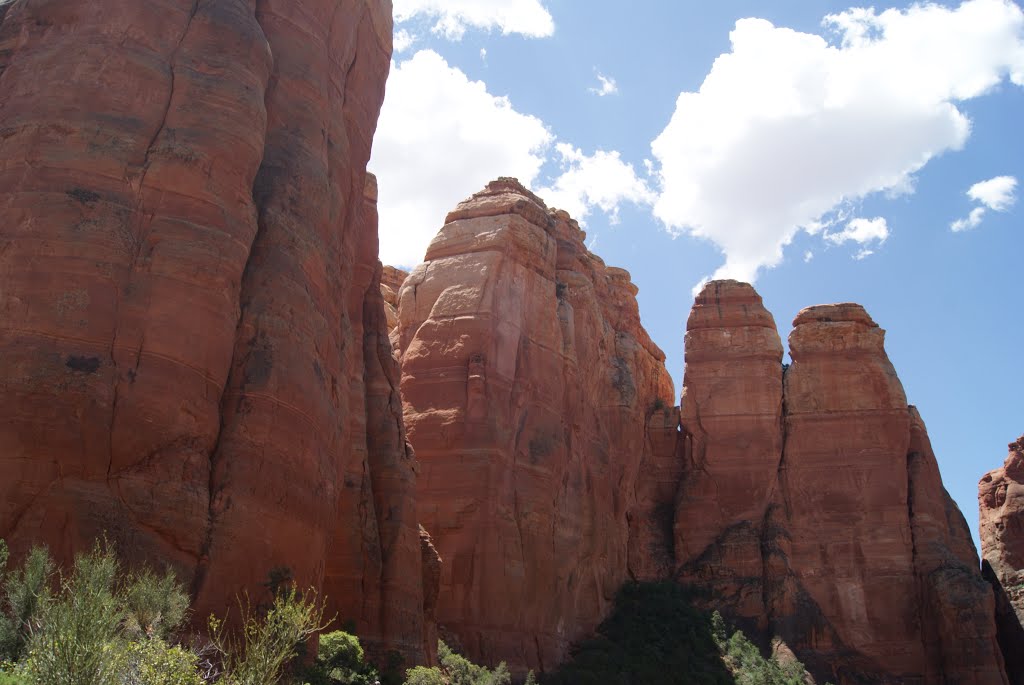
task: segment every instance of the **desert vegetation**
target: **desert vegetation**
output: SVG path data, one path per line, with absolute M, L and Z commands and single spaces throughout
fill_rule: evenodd
M 811 681 L 803 665 L 795 659 L 786 660 L 771 654 L 767 655 L 741 631 L 729 628 L 718 612 L 707 612 L 696 607 L 694 592 L 674 582 L 629 583 L 620 590 L 612 613 L 599 627 L 595 637 L 576 646 L 571 660 L 542 681 L 547 685 L 783 685 L 801 685 Z
M 268 602 L 253 602 L 243 597 L 231 629 L 225 620 L 210 616 L 203 639 L 188 635 L 184 627 L 190 622 L 189 597 L 172 572 L 124 570 L 111 546 L 100 541 L 88 552 L 78 556 L 71 570 L 57 569 L 45 548 L 35 547 L 16 568 L 9 568 L 7 547 L 0 540 L 0 685 L 395 685 L 511 685 L 512 677 L 504 662 L 491 669 L 471 662 L 440 641 L 438 648 L 439 666 L 380 672 L 368 662 L 356 635 L 342 631 L 328 632 L 321 602 L 313 591 L 301 592 L 289 582 L 270 583 Z M 801 663 L 765 654 L 739 630 L 729 630 L 720 615 L 697 609 L 689 591 L 676 583 L 626 584 L 618 595 L 612 615 L 599 627 L 597 635 L 574 648 L 572 661 L 539 679 L 529 672 L 525 685 L 676 685 L 802 685 L 808 676 Z M 317 656 L 308 658 L 306 647 L 319 634 Z

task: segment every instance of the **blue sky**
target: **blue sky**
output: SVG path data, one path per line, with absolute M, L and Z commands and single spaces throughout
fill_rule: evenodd
M 786 337 L 797 311 L 814 303 L 859 301 L 887 332 L 887 349 L 908 394 L 926 421 L 947 487 L 977 534 L 976 482 L 985 472 L 1002 464 L 1008 443 L 1024 432 L 1020 254 L 1024 245 L 1017 195 L 1024 168 L 1024 14 L 1011 0 L 979 0 L 942 4 L 875 3 L 871 11 L 843 2 L 533 0 L 395 0 L 396 50 L 370 168 L 380 177 L 381 260 L 408 267 L 418 263 L 449 209 L 499 174 L 517 176 L 552 205 L 566 209 L 584 224 L 593 252 L 634 275 L 644 325 L 664 351 L 679 393 L 683 370 L 683 336 L 695 286 L 712 276 L 753 280 Z

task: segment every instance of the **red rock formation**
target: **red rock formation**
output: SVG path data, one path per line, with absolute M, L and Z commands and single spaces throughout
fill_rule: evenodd
M 257 590 L 271 568 L 288 565 L 299 583 L 323 588 L 342 618 L 356 620 L 371 649 L 399 649 L 410 660 L 424 659 L 419 537 L 414 512 L 412 457 L 406 447 L 378 280 L 376 219 L 364 200 L 365 168 L 388 69 L 391 38 L 390 3 L 380 0 L 246 0 L 107 3 L 102 12 L 89 0 L 13 1 L 0 10 L 0 284 L 0 530 L 16 550 L 44 541 L 63 561 L 105 530 L 132 560 L 167 561 L 194 580 L 199 615 L 229 605 L 238 589 Z
M 456 634 L 469 655 L 490 662 L 505 660 L 516 670 L 552 668 L 566 656 L 569 644 L 599 624 L 620 584 L 630 575 L 630 531 L 660 508 L 670 516 L 676 481 L 666 472 L 667 502 L 640 501 L 635 488 L 648 445 L 648 423 L 663 429 L 665 409 L 673 392 L 660 352 L 640 326 L 635 293 L 627 272 L 607 267 L 583 246 L 584 235 L 564 212 L 554 212 L 512 179 L 501 179 L 457 207 L 430 246 L 424 263 L 413 271 L 400 290 L 399 325 L 402 354 L 402 389 L 408 433 L 422 466 L 417 495 L 421 514 L 443 560 L 437 621 Z M 651 441 L 663 452 L 674 453 L 675 441 L 656 432 Z M 649 546 L 664 527 L 647 527 Z M 658 564 L 643 562 L 640 576 Z
M 388 331 L 396 334 L 390 337 L 396 359 L 399 354 L 398 346 L 399 342 L 397 334 L 398 324 L 398 292 L 409 273 L 388 265 L 384 265 L 382 273 L 380 288 L 383 299 Z
M 1024 436 L 1009 445 L 1009 454 L 1003 467 L 986 474 L 979 484 L 980 532 L 985 575 L 994 588 L 996 595 L 1000 642 L 1014 683 L 1024 683 L 1024 576 Z
M 783 439 L 782 408 L 782 345 L 772 316 L 764 307 L 760 297 L 750 285 L 733 281 L 711 281 L 697 297 L 688 321 L 685 343 L 686 368 L 681 403 L 681 419 L 690 437 L 686 475 L 679 494 L 675 515 L 676 558 L 685 565 L 681 578 L 691 583 L 698 579 L 718 596 L 734 598 L 733 616 L 759 616 L 764 601 L 759 583 L 764 572 L 762 538 L 777 486 Z M 714 558 L 701 558 L 709 549 Z
M 748 285 L 712 282 L 701 292 L 688 323 L 686 376 L 683 393 L 683 421 L 693 443 L 676 516 L 676 549 L 680 580 L 711 589 L 716 606 L 769 634 L 781 636 L 818 677 L 835 682 L 941 682 L 1005 683 L 994 634 L 992 598 L 977 571 L 977 558 L 961 514 L 944 491 L 921 418 L 907 406 L 904 392 L 883 349 L 884 333 L 859 305 L 814 306 L 798 314 L 789 342 L 793 364 L 783 376 L 775 326 Z

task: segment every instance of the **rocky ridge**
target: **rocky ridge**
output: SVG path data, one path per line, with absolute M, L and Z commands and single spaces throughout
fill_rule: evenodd
M 687 324 L 685 377 L 680 409 L 668 406 L 671 389 L 661 354 L 640 326 L 633 285 L 625 271 L 609 267 L 585 248 L 577 224 L 510 179 L 500 179 L 457 207 L 398 293 L 398 329 L 405 423 L 422 464 L 417 499 L 444 561 L 437 618 L 476 659 L 508 661 L 515 669 L 544 668 L 565 658 L 569 645 L 593 630 L 623 580 L 668 578 L 709 591 L 709 604 L 765 636 L 780 636 L 823 682 L 1006 683 L 995 632 L 992 595 L 979 573 L 977 557 L 962 517 L 943 488 L 922 420 L 908 400 L 884 350 L 884 333 L 859 304 L 822 305 L 799 312 L 789 342 L 793 364 L 787 369 L 774 320 L 751 285 L 714 280 L 698 295 Z

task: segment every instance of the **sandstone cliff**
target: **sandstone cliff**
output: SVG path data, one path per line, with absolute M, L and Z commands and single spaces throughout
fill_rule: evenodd
M 517 670 L 552 668 L 565 658 L 569 644 L 601 622 L 618 587 L 631 575 L 654 576 L 671 568 L 666 549 L 678 471 L 674 456 L 677 421 L 670 407 L 674 390 L 663 363 L 665 357 L 640 326 L 635 287 L 625 271 L 608 267 L 585 248 L 583 231 L 563 212 L 552 211 L 513 179 L 499 179 L 452 211 L 421 264 L 407 277 L 399 293 L 399 332 L 402 355 L 402 387 L 406 425 L 421 465 L 417 494 L 423 523 L 432 533 L 443 563 L 437 618 L 473 657 L 490 662 L 506 660 Z M 658 475 L 641 492 L 641 471 Z M 657 445 L 648 444 L 649 426 L 659 438 Z
M 606 266 L 586 249 L 576 224 L 509 179 L 501 179 L 456 208 L 400 291 L 397 329 L 406 425 L 422 465 L 417 499 L 444 561 L 437 618 L 478 660 L 508 660 L 515 670 L 549 667 L 566 655 L 567 646 L 596 627 L 617 585 L 627 578 L 670 578 L 710 591 L 708 604 L 767 637 L 780 636 L 823 682 L 1006 683 L 995 634 L 992 594 L 980 576 L 976 553 L 961 515 L 943 488 L 923 423 L 906 396 L 883 348 L 884 333 L 858 304 L 812 306 L 798 315 L 789 345 L 793 363 L 786 371 L 776 323 L 751 285 L 730 281 L 710 282 L 697 298 L 687 324 L 685 378 L 680 409 L 666 406 L 671 387 L 658 352 L 639 324 L 634 287 L 625 272 Z
M 789 340 L 792 366 L 781 366 L 782 349 L 774 323 L 750 285 L 711 281 L 698 297 L 688 323 L 682 410 L 684 431 L 693 437 L 675 519 L 678 580 L 711 590 L 713 604 L 764 633 L 782 637 L 817 677 L 837 682 L 1006 683 L 994 630 L 992 595 L 982 580 L 966 523 L 943 488 L 921 417 L 907 404 L 904 391 L 883 349 L 884 333 L 858 304 L 813 306 L 799 313 Z
M 198 615 L 221 610 L 241 588 L 256 592 L 274 567 L 288 567 L 299 583 L 323 589 L 342 618 L 355 620 L 372 649 L 398 649 L 410 660 L 423 661 L 423 597 L 412 458 L 404 440 L 395 366 L 391 357 L 381 300 L 373 191 L 363 181 L 391 53 L 391 6 L 386 0 L 239 0 L 106 3 L 102 12 L 92 0 L 12 1 L 0 9 L 0 391 L 0 533 L 17 551 L 42 541 L 63 561 L 105 532 L 132 561 L 170 562 L 193 583 Z
M 1007 658 L 1007 667 L 1017 683 L 1024 683 L 1024 567 L 1024 436 L 1009 445 L 1009 454 L 1002 468 L 992 471 L 982 478 L 979 487 L 980 529 L 984 574 L 993 586 L 996 596 L 1000 643 Z

